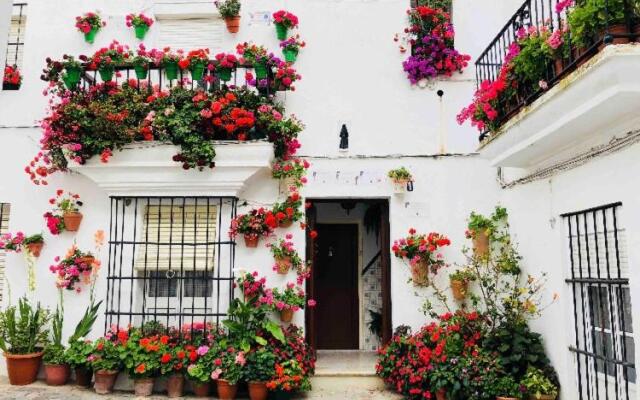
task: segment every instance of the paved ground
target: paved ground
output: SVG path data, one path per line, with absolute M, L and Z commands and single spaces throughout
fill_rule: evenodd
M 77 388 L 71 385 L 60 387 L 48 387 L 43 382 L 38 382 L 31 385 L 22 387 L 10 386 L 5 381 L 0 384 L 0 399 L 5 400 L 13 399 L 28 400 L 107 400 L 115 399 L 136 398 L 132 393 L 118 392 L 111 395 L 97 395 L 91 390 Z M 381 400 L 402 399 L 400 397 L 388 392 L 383 392 L 371 390 L 354 388 L 347 388 L 341 387 L 334 390 L 329 390 L 313 391 L 307 394 L 303 399 L 343 400 L 347 399 L 352 400 Z M 162 395 L 144 398 L 150 400 L 168 399 Z

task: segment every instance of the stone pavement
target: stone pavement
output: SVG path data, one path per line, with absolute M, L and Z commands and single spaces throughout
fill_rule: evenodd
M 31 385 L 19 387 L 17 386 L 10 386 L 4 379 L 0 384 L 0 400 L 18 399 L 25 400 L 106 400 L 130 398 L 133 399 L 137 397 L 133 393 L 127 392 L 117 392 L 112 395 L 97 395 L 91 390 L 78 388 L 72 385 L 68 385 L 60 387 L 50 387 L 39 381 Z M 337 387 L 334 389 L 325 389 L 311 392 L 304 396 L 299 399 L 347 400 L 398 400 L 402 398 L 392 393 L 360 388 Z M 163 395 L 148 397 L 143 399 L 153 400 L 168 399 Z M 185 396 L 188 398 L 194 399 L 194 397 Z

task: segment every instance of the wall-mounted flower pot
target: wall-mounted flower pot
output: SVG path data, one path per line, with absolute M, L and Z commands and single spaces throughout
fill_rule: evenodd
M 20 84 L 16 84 L 7 82 L 4 82 L 2 85 L 2 90 L 17 90 L 20 88 Z
M 94 389 L 97 394 L 108 394 L 113 392 L 113 388 L 115 384 L 119 371 L 101 370 L 95 372 L 95 378 Z
M 285 62 L 286 61 L 290 63 L 295 63 L 297 59 L 298 51 L 299 50 L 289 49 L 284 49 L 283 52 L 285 58 Z
M 82 213 L 78 212 L 65 212 L 63 215 L 63 219 L 65 227 L 65 230 L 72 232 L 77 232 L 82 221 L 83 217 Z
M 33 383 L 37 378 L 37 376 L 40 366 L 42 360 L 43 352 L 36 352 L 38 353 L 22 354 L 16 354 L 4 353 L 6 360 L 8 378 L 11 385 L 27 385 Z
M 137 39 L 142 40 L 143 40 L 147 33 L 149 29 L 149 25 L 143 24 L 134 27 L 135 35 Z
M 154 380 L 153 378 L 140 378 L 134 380 L 134 392 L 136 396 L 142 397 L 146 397 L 151 396 L 152 392 L 153 392 Z
M 75 370 L 75 382 L 77 386 L 88 388 L 90 387 L 92 382 L 93 372 L 90 368 L 86 367 L 76 367 Z
M 234 17 L 225 18 L 225 20 L 226 26 L 229 33 L 235 33 L 239 32 L 240 26 L 240 21 L 241 17 L 240 16 L 236 16 Z
M 165 74 L 167 79 L 170 80 L 174 80 L 178 78 L 178 66 L 177 62 L 173 61 L 169 61 L 164 64 Z
M 191 383 L 192 391 L 195 396 L 200 398 L 209 396 L 210 388 L 210 382 L 198 382 L 192 381 Z
M 468 283 L 469 282 L 455 279 L 450 279 L 450 285 L 454 299 L 458 301 L 463 301 L 466 297 L 468 290 Z
M 292 219 L 286 218 L 279 221 L 279 227 L 282 228 L 286 228 L 291 227 L 294 221 Z
M 98 28 L 94 27 L 90 30 L 90 31 L 84 34 L 85 41 L 90 44 L 93 44 L 95 40 L 96 35 L 99 30 Z
M 53 364 L 44 364 L 45 380 L 48 386 L 58 386 L 65 385 L 69 379 L 70 375 L 70 369 L 69 365 L 61 364 L 63 365 Z
M 44 242 L 39 242 L 35 243 L 30 243 L 26 245 L 28 252 L 35 257 L 39 257 L 41 253 L 43 246 L 44 246 Z
M 276 27 L 277 39 L 281 40 L 282 41 L 287 39 L 288 31 L 288 27 L 284 26 L 286 25 L 276 23 L 275 26 Z
M 280 311 L 280 319 L 282 322 L 289 323 L 291 322 L 293 318 L 294 312 L 292 309 L 284 309 Z
M 475 233 L 472 240 L 473 246 L 473 250 L 476 257 L 484 257 L 488 255 L 490 247 L 490 243 L 489 238 L 486 232 L 481 230 Z
M 98 69 L 99 74 L 102 81 L 107 82 L 112 80 L 113 78 L 114 73 L 115 69 L 113 66 L 105 66 Z
M 398 180 L 394 179 L 393 181 L 394 191 L 395 194 L 403 194 L 407 192 L 407 187 L 409 180 Z
M 277 273 L 279 274 L 286 275 L 289 271 L 292 265 L 290 257 L 282 257 L 280 258 L 276 258 L 276 265 Z
M 265 382 L 249 382 L 248 384 L 249 396 L 251 400 L 266 400 L 268 396 L 268 390 Z
M 204 61 L 199 63 L 192 63 L 190 68 L 192 80 L 195 81 L 200 81 L 203 77 L 205 69 L 205 65 Z
M 263 63 L 256 63 L 254 66 L 254 70 L 256 75 L 256 79 L 263 80 L 261 79 L 266 79 L 268 75 L 267 65 Z
M 237 392 L 237 384 L 231 384 L 227 381 L 223 379 L 218 379 L 217 384 L 218 398 L 222 400 L 232 400 L 236 398 Z
M 411 267 L 412 279 L 414 286 L 427 286 L 429 283 L 429 279 L 428 274 L 429 270 L 427 261 L 422 260 L 410 266 Z
M 259 241 L 259 236 L 245 236 L 247 235 L 244 236 L 245 246 L 248 248 L 257 248 Z
M 218 79 L 222 81 L 227 82 L 231 80 L 232 70 L 229 68 L 217 68 L 215 72 L 215 74 L 218 78 Z
M 556 77 L 562 74 L 562 73 L 564 69 L 564 63 L 562 58 L 556 58 L 554 61 L 554 65 L 555 75 Z
M 63 76 L 63 80 L 68 89 L 72 89 L 79 83 L 81 74 L 81 69 L 78 67 L 67 67 Z
M 148 65 L 135 65 L 134 68 L 135 73 L 138 80 L 143 80 L 147 78 L 148 72 Z
M 183 396 L 184 386 L 184 378 L 182 374 L 173 374 L 167 378 L 167 396 L 170 398 L 177 398 Z

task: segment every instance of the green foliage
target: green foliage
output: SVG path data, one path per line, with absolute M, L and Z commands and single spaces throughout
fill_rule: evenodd
M 64 319 L 63 312 L 60 307 L 57 307 L 52 319 L 51 337 L 51 341 L 45 346 L 44 350 L 43 361 L 47 364 L 62 364 L 66 363 L 65 354 L 65 348 L 62 344 L 62 332 Z
M 368 310 L 370 317 L 370 319 L 367 325 L 370 332 L 380 338 L 382 338 L 382 313 L 372 310 Z
M 10 306 L 0 313 L 0 349 L 7 353 L 16 354 L 28 354 L 33 353 L 43 348 L 48 342 L 48 336 L 47 327 L 51 317 L 49 310 L 41 307 L 39 301 L 34 308 L 25 297 L 19 299 L 18 306 Z
M 625 22 L 624 0 L 585 0 L 571 10 L 568 15 L 568 22 L 570 27 L 572 43 L 578 47 L 585 48 L 591 44 L 597 34 L 600 34 L 607 26 Z
M 449 274 L 450 279 L 464 282 L 468 282 L 473 281 L 476 279 L 476 275 L 472 269 L 467 268 L 463 268 L 455 271 L 453 273 Z
M 85 338 L 91 331 L 97 317 L 98 311 L 102 303 L 102 300 L 96 304 L 90 304 L 85 311 L 82 317 L 76 326 L 73 334 L 69 337 L 68 342 L 72 344 Z
M 520 85 L 528 86 L 536 90 L 540 89 L 539 82 L 546 79 L 548 65 L 550 65 L 551 58 L 547 50 L 546 43 L 547 35 L 540 33 L 520 40 L 520 53 L 513 60 L 513 74 Z
M 222 321 L 228 331 L 229 338 L 233 343 L 237 343 L 239 348 L 245 352 L 249 352 L 253 346 L 257 344 L 262 345 L 266 344 L 266 339 L 259 335 L 260 332 L 266 332 L 284 344 L 284 334 L 280 326 L 267 318 L 268 308 L 261 306 L 257 306 L 250 301 L 244 302 L 237 298 L 232 301 L 228 311 L 229 319 Z
M 88 359 L 91 355 L 93 351 L 93 344 L 90 340 L 79 338 L 73 341 L 69 340 L 69 346 L 65 352 L 65 363 L 69 364 L 73 368 L 85 367 L 90 364 Z
M 65 355 L 65 350 L 64 346 L 60 345 L 52 344 L 48 344 L 44 350 L 43 361 L 45 364 L 56 365 L 67 364 L 67 359 Z
M 388 177 L 395 181 L 402 181 L 409 180 L 413 179 L 413 178 L 410 172 L 404 167 L 401 167 L 396 169 L 388 171 Z
M 550 379 L 545 376 L 544 372 L 531 366 L 527 371 L 521 383 L 526 389 L 530 397 L 536 399 L 540 398 L 541 395 L 548 395 L 555 398 L 558 394 L 558 388 Z
M 506 375 L 496 380 L 493 386 L 493 391 L 497 396 L 506 397 L 510 397 L 518 399 L 522 399 L 523 393 L 519 384 L 512 376 Z
M 262 347 L 249 353 L 246 358 L 247 362 L 243 372 L 244 379 L 248 382 L 265 382 L 269 380 L 274 376 L 275 356 L 273 352 L 267 347 Z
M 450 11 L 452 6 L 452 0 L 418 0 L 416 5 L 423 6 L 427 6 L 432 8 L 448 10 Z
M 94 371 L 106 370 L 107 371 L 118 371 L 122 368 L 121 355 L 121 350 L 120 346 L 112 341 L 105 338 L 100 338 L 94 343 L 90 359 L 90 365 Z
M 240 15 L 241 4 L 239 0 L 221 0 L 219 1 L 215 1 L 215 4 L 220 14 L 223 19 L 235 17 Z
M 36 234 L 28 236 L 25 237 L 22 243 L 24 245 L 39 243 L 43 243 L 44 241 L 43 235 L 40 233 L 41 234 Z

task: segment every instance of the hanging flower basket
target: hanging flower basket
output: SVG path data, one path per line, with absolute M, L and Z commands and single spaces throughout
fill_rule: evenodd
M 473 249 L 475 256 L 479 257 L 483 257 L 487 256 L 489 252 L 490 244 L 489 238 L 486 231 L 480 230 L 475 233 L 472 240 L 473 245 Z
M 44 245 L 44 242 L 36 242 L 34 243 L 30 243 L 26 245 L 27 248 L 29 253 L 36 257 L 36 258 L 40 256 L 42 249 Z
M 93 44 L 95 40 L 95 38 L 99 29 L 94 27 L 88 32 L 84 33 L 84 37 L 86 42 L 90 44 Z
M 297 59 L 298 53 L 298 51 L 297 50 L 289 49 L 284 49 L 283 51 L 285 58 L 286 61 L 291 63 L 295 63 Z
M 177 61 L 166 61 L 164 65 L 166 78 L 169 80 L 174 80 L 178 78 L 178 65 Z
M 244 236 L 245 246 L 248 248 L 257 248 L 259 241 L 259 236 L 255 236 L 251 235 L 253 236 Z
M 275 23 L 276 31 L 278 40 L 284 40 L 287 38 L 288 32 L 288 27 L 282 24 Z
M 113 66 L 105 66 L 98 69 L 99 74 L 102 80 L 102 81 L 107 82 L 112 80 L 113 78 L 114 73 L 115 69 Z
M 260 80 L 265 79 L 266 79 L 268 75 L 268 71 L 267 66 L 265 63 L 257 63 L 254 65 L 254 69 L 256 76 L 256 78 Z
M 149 27 L 150 26 L 142 24 L 144 25 L 139 25 L 134 27 L 136 39 L 143 40 L 149 30 Z
M 458 301 L 462 301 L 465 299 L 468 292 L 468 282 L 466 281 L 454 279 L 450 279 L 450 285 L 453 295 L 454 299 Z
M 195 63 L 191 63 L 190 69 L 193 82 L 194 81 L 200 81 L 203 77 L 205 69 L 205 63 L 203 62 L 193 62 Z
M 411 265 L 412 280 L 415 286 L 421 287 L 428 286 L 429 282 L 429 265 L 426 260 L 422 260 L 418 262 Z
M 147 78 L 148 74 L 148 65 L 135 65 L 134 68 L 137 80 L 143 80 Z
M 74 232 L 78 231 L 83 218 L 83 214 L 79 212 L 70 211 L 64 212 L 63 217 L 65 229 L 70 232 Z
M 233 17 L 225 18 L 225 21 L 227 29 L 229 33 L 235 33 L 239 32 L 240 26 L 240 21 L 241 17 L 239 16 L 235 16 Z
M 276 265 L 277 273 L 282 275 L 286 275 L 289 271 L 291 268 L 292 264 L 291 257 L 283 257 L 279 258 L 276 258 Z
M 394 189 L 394 193 L 397 194 L 402 194 L 407 192 L 407 187 L 409 180 L 407 179 L 401 179 L 397 180 L 393 180 Z
M 293 318 L 294 312 L 292 309 L 284 309 L 280 311 L 280 319 L 282 322 L 289 323 L 291 322 Z
M 218 68 L 215 73 L 218 78 L 223 82 L 227 82 L 231 80 L 232 70 L 229 68 Z

